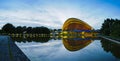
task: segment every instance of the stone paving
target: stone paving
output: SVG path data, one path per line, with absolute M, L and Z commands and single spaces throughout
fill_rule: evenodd
M 8 36 L 0 36 L 0 61 L 30 61 L 27 57 L 18 47 L 13 41 L 12 43 L 12 39 Z

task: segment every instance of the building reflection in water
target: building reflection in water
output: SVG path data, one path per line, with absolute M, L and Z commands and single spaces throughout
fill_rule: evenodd
M 76 51 L 81 49 L 85 47 L 91 43 L 93 41 L 89 38 L 83 38 L 85 39 L 81 38 L 66 38 L 61 40 L 63 40 L 63 43 L 66 49 L 70 51 Z
M 116 58 L 120 58 L 120 44 L 117 44 L 110 41 L 109 40 L 101 39 L 102 48 L 105 50 L 103 51 L 110 52 L 114 55 L 112 56 L 115 56 Z

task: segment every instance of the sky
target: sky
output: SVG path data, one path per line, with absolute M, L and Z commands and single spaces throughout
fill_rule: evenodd
M 63 25 L 65 21 L 69 18 L 77 18 L 81 20 L 82 20 L 87 23 L 95 29 L 99 29 L 106 18 L 120 19 L 120 0 L 0 0 L 0 27 L 1 29 L 3 25 L 7 23 L 11 23 L 15 26 L 29 26 L 33 27 L 40 26 L 46 26 L 46 27 L 54 29 L 55 28 L 57 29 L 62 28 Z

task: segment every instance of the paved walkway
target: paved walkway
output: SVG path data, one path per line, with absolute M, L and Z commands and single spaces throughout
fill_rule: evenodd
M 119 44 L 120 44 L 120 42 L 112 39 L 106 37 L 100 36 L 100 37 L 113 42 Z
M 0 61 L 30 61 L 27 57 L 17 46 L 14 42 L 12 42 L 11 38 L 8 36 L 0 36 Z

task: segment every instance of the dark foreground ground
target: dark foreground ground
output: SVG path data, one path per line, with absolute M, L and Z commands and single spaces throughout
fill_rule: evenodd
M 17 46 L 14 42 L 12 42 L 11 38 L 8 36 L 0 36 L 0 61 L 30 61 L 27 57 Z

